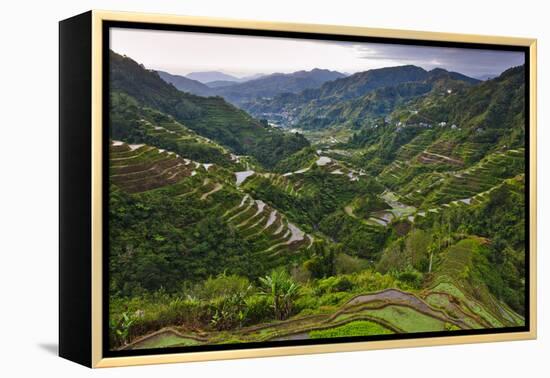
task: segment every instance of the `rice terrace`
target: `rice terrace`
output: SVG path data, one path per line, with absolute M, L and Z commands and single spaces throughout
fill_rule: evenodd
M 229 344 L 342 338 L 508 328 L 525 325 L 526 245 L 525 241 L 526 173 L 525 63 L 523 53 L 438 47 L 326 42 L 278 38 L 233 36 L 231 41 L 209 33 L 161 32 L 154 35 L 158 42 L 142 50 L 133 42 L 142 35 L 132 30 L 114 29 L 109 58 L 109 304 L 109 349 L 116 351 Z M 259 57 L 247 52 L 252 40 L 262 40 L 273 51 Z M 152 53 L 177 40 L 172 57 L 166 63 Z M 286 62 L 275 53 L 283 48 L 296 54 L 296 62 Z M 240 45 L 240 56 L 230 47 Z

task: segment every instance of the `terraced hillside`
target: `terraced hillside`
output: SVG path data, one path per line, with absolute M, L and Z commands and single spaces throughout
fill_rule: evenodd
M 110 51 L 110 65 L 111 95 L 128 97 L 134 102 L 132 110 L 143 108 L 148 108 L 170 116 L 191 130 L 230 149 L 236 154 L 253 156 L 256 160 L 268 167 L 274 166 L 278 161 L 308 145 L 308 141 L 302 136 L 298 134 L 286 133 L 276 129 L 269 129 L 263 124 L 246 113 L 230 104 L 220 97 L 203 97 L 180 91 L 160 78 L 157 72 L 148 70 L 130 58 Z M 112 116 L 127 129 L 133 130 L 133 124 L 128 125 L 125 118 L 119 110 L 112 108 Z
M 429 284 L 429 293 L 425 297 L 430 304 L 461 316 L 469 316 L 479 327 L 502 327 L 523 324 L 524 319 L 504 304 L 494 299 L 485 285 L 475 278 L 470 278 L 473 274 L 469 271 L 475 271 L 476 267 L 473 262 L 480 244 L 487 243 L 487 239 L 471 238 L 459 242 L 446 250 L 440 257 L 439 266 Z
M 479 194 L 487 191 L 499 184 L 505 179 L 511 178 L 524 171 L 525 167 L 524 159 L 525 153 L 523 149 L 518 149 L 495 153 L 489 155 L 478 163 L 466 169 L 457 172 L 444 179 L 439 186 L 432 187 L 432 194 L 422 193 L 426 198 L 425 202 L 428 203 L 440 204 L 452 201 L 457 199 L 467 201 L 471 198 Z
M 140 195 L 136 199 L 144 202 L 144 206 L 152 207 L 162 205 L 157 203 L 151 197 L 167 197 L 174 207 L 175 212 L 187 213 L 195 207 L 201 211 L 204 217 L 215 217 L 229 228 L 249 250 L 250 258 L 254 260 L 256 255 L 262 255 L 258 270 L 267 271 L 281 261 L 310 246 L 314 239 L 287 219 L 287 217 L 276 209 L 260 200 L 256 200 L 239 187 L 238 178 L 241 172 L 234 173 L 230 170 L 212 163 L 199 163 L 175 153 L 143 144 L 129 144 L 119 141 L 112 141 L 110 148 L 110 181 L 115 187 L 129 194 Z
M 228 167 L 243 168 L 245 165 L 236 165 L 238 157 L 225 148 L 207 138 L 201 136 L 177 121 L 173 117 L 147 107 L 141 107 L 132 97 L 119 93 L 111 96 L 111 137 L 116 140 L 123 140 L 135 144 L 151 144 L 185 156 L 204 163 L 214 163 Z
M 350 201 L 358 195 L 371 196 L 382 190 L 361 170 L 357 170 L 342 162 L 324 155 L 323 150 L 318 150 L 307 160 L 306 165 L 296 170 L 280 174 L 272 173 L 253 173 L 242 184 L 243 189 L 273 204 L 286 213 L 288 217 L 303 226 L 308 230 L 313 230 L 318 226 L 319 220 L 333 212 L 344 207 L 346 203 Z
M 425 218 L 431 214 L 437 214 L 446 209 L 461 206 L 466 207 L 478 204 L 489 198 L 491 193 L 505 182 L 524 172 L 524 165 L 525 151 L 521 148 L 491 154 L 477 163 L 465 169 L 428 173 L 416 175 L 412 180 L 403 181 L 401 185 L 396 185 L 396 192 L 386 191 L 379 196 L 384 204 L 361 216 L 363 220 L 372 224 L 375 222 L 386 227 L 391 223 L 398 223 L 404 220 L 412 222 L 419 217 Z M 404 162 L 400 168 L 394 161 L 378 179 L 388 184 L 388 176 L 408 175 L 407 171 L 414 170 L 414 163 L 406 167 Z M 347 214 L 357 218 L 358 203 L 356 199 L 345 208 Z
M 427 276 L 419 289 L 395 289 L 395 283 L 385 282 L 388 287 L 381 290 L 364 290 L 355 282 L 362 282 L 353 275 L 347 279 L 352 287 L 344 289 L 336 285 L 336 292 L 321 293 L 320 303 L 329 299 L 331 305 L 320 312 L 311 314 L 307 305 L 296 315 L 287 320 L 240 327 L 223 331 L 191 328 L 187 325 L 176 326 L 168 325 L 148 334 L 137 335 L 130 344 L 124 345 L 122 349 L 132 349 L 215 344 L 229 341 L 238 343 L 347 336 L 358 335 L 362 336 L 417 332 L 429 332 L 506 327 L 513 327 L 523 324 L 524 318 L 494 296 L 481 278 L 478 261 L 480 252 L 489 242 L 486 238 L 474 236 L 453 243 L 434 258 L 433 272 Z M 272 245 L 253 254 L 254 258 L 273 261 L 280 265 L 284 260 L 275 259 L 282 253 L 305 247 L 306 252 L 312 246 L 313 238 L 301 231 L 281 213 L 261 200 L 257 200 L 245 193 L 230 207 L 225 205 L 222 218 L 234 227 L 245 240 L 256 241 L 262 238 L 261 234 L 267 235 Z M 239 172 L 229 177 L 229 181 L 234 180 L 235 188 L 241 188 L 266 175 L 248 171 L 243 175 Z M 210 183 L 205 178 L 202 191 L 193 194 L 204 200 L 213 192 L 217 193 L 223 190 L 221 184 Z M 486 193 L 471 203 L 461 202 L 455 206 L 469 206 L 487 202 L 490 194 Z M 320 156 L 314 165 L 318 167 L 327 167 L 328 174 L 336 168 Z M 397 198 L 386 192 L 381 195 L 390 204 L 397 202 Z M 272 175 L 286 188 L 289 184 L 282 181 L 283 175 Z M 443 213 L 456 205 L 442 206 L 437 212 Z M 306 287 L 302 290 L 320 290 Z M 336 161 L 330 160 L 331 164 L 338 165 Z M 319 288 L 323 286 L 322 282 L 317 284 Z
M 473 238 L 463 240 L 452 246 L 443 253 L 433 276 L 427 284 L 425 289 L 415 293 L 391 288 L 364 294 L 349 294 L 342 297 L 342 304 L 332 311 L 311 315 L 298 315 L 286 321 L 244 327 L 232 332 L 194 332 L 185 327 L 169 327 L 137 339 L 123 349 L 135 349 L 174 346 L 202 345 L 215 344 L 229 340 L 240 343 L 264 341 L 299 340 L 314 338 L 379 335 L 386 334 L 478 329 L 522 325 L 524 320 L 507 306 L 495 300 L 484 285 L 480 287 L 469 280 L 464 272 L 474 268 L 472 262 L 476 247 L 484 240 Z
M 369 175 L 374 175 L 377 181 L 396 195 L 395 201 L 384 209 L 374 209 L 360 217 L 367 221 L 377 221 L 385 225 L 391 222 L 398 223 L 404 220 L 412 222 L 415 218 L 438 213 L 444 208 L 463 205 L 469 206 L 485 196 L 505 181 L 525 171 L 525 151 L 523 147 L 522 101 L 520 95 L 524 71 L 522 66 L 507 71 L 496 80 L 458 90 L 436 91 L 401 105 L 393 113 L 370 128 L 355 135 L 348 144 L 344 144 L 336 148 L 348 148 L 349 161 L 362 168 Z M 348 215 L 357 215 L 358 201 L 354 200 L 346 207 Z M 496 115 L 497 109 L 510 115 L 505 119 Z M 471 98 L 476 98 L 487 107 L 473 105 Z M 468 116 L 456 112 L 456 107 L 467 109 Z M 514 104 L 507 109 L 502 109 L 503 103 Z M 363 158 L 356 158 L 362 152 Z
M 312 237 L 306 234 L 295 225 L 288 220 L 284 215 L 261 200 L 253 200 L 247 193 L 238 205 L 228 210 L 223 216 L 229 222 L 236 225 L 235 226 L 246 240 L 255 241 L 262 235 L 266 236 L 270 242 L 265 248 L 257 251 L 258 254 L 270 256 L 275 256 L 286 251 L 298 249 L 305 246 L 309 247 L 313 241 Z
M 118 141 L 113 141 L 110 150 L 110 177 L 113 183 L 129 193 L 141 192 L 157 188 L 176 183 L 182 179 L 196 174 L 196 171 L 201 165 L 188 159 L 184 159 L 175 153 L 157 149 L 153 147 L 142 144 L 128 144 Z
M 457 201 L 469 202 L 474 197 L 489 190 L 506 179 L 511 178 L 524 171 L 525 150 L 520 148 L 490 154 L 480 161 L 466 168 L 461 168 L 438 172 L 431 172 L 414 176 L 411 181 L 410 171 L 422 169 L 410 161 L 399 166 L 395 163 L 381 175 L 381 179 L 388 183 L 392 182 L 391 187 L 396 187 L 399 194 L 410 203 L 426 209 L 430 206 L 440 205 Z

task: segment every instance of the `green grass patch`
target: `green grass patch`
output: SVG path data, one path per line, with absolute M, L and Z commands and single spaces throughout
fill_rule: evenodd
M 175 334 L 171 332 L 166 332 L 147 339 L 135 345 L 132 349 L 143 349 L 160 348 L 178 346 L 189 346 L 196 345 L 200 342 L 190 338 L 185 338 Z
M 354 336 L 364 336 L 377 335 L 392 334 L 392 331 L 376 323 L 368 321 L 354 321 L 344 325 L 327 329 L 311 331 L 309 334 L 310 338 L 314 339 L 325 338 L 345 337 Z
M 388 306 L 382 309 L 367 310 L 364 313 L 369 316 L 381 319 L 394 326 L 406 332 L 417 332 L 440 331 L 445 330 L 445 322 L 427 315 L 421 313 L 413 309 L 402 306 Z

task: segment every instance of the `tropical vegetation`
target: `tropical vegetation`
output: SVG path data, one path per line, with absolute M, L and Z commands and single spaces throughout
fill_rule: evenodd
M 129 58 L 110 52 L 110 118 L 108 230 L 110 348 L 119 350 L 235 343 L 391 335 L 406 333 L 517 327 L 525 325 L 526 253 L 525 67 L 513 67 L 492 80 L 481 81 L 440 69 L 429 71 L 413 66 L 391 67 L 347 76 L 324 70 L 279 78 L 286 91 L 265 96 L 254 91 L 274 91 L 278 77 L 267 77 L 257 85 L 216 83 L 216 88 L 150 70 Z M 241 90 L 241 96 L 221 96 Z

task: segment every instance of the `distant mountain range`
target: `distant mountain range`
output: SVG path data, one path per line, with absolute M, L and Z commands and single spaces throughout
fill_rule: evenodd
M 240 83 L 236 81 L 224 80 L 215 80 L 217 81 L 213 81 L 206 83 L 207 86 L 211 88 L 217 88 L 229 86 L 234 85 Z
M 340 72 L 317 68 L 310 71 L 299 71 L 287 74 L 276 73 L 243 82 L 237 82 L 238 78 L 219 72 L 197 72 L 186 77 L 158 71 L 160 78 L 173 85 L 181 91 L 203 96 L 218 96 L 243 109 L 257 119 L 265 119 L 273 123 L 288 127 L 297 126 L 304 129 L 320 129 L 335 126 L 359 129 L 380 117 L 388 116 L 401 105 L 419 103 L 419 99 L 428 98 L 439 99 L 440 97 L 463 92 L 470 87 L 487 80 L 491 75 L 486 75 L 480 79 L 439 68 L 433 69 L 429 71 L 415 65 L 394 66 L 360 72 L 347 76 Z M 207 80 L 215 78 L 220 80 L 204 83 L 191 77 Z
M 209 96 L 214 95 L 214 91 L 208 86 L 197 80 L 194 80 L 184 76 L 170 74 L 170 73 L 162 71 L 156 71 L 159 75 L 164 81 L 173 85 L 179 90 L 184 92 L 188 92 L 194 94 L 202 96 Z
M 246 80 L 247 78 L 239 79 L 229 75 L 219 72 L 195 73 L 185 76 L 173 75 L 159 70 L 159 74 L 163 80 L 174 85 L 179 90 L 203 96 L 221 96 L 233 104 L 237 105 L 260 98 L 270 98 L 282 93 L 297 93 L 306 89 L 317 88 L 326 82 L 346 77 L 346 75 L 339 72 L 316 68 L 310 71 L 299 71 L 287 74 L 281 73 L 276 73 Z M 218 80 L 206 81 L 213 78 L 218 78 Z
M 326 82 L 317 88 L 309 88 L 297 93 L 283 93 L 268 99 L 258 99 L 242 104 L 242 108 L 251 114 L 259 118 L 266 118 L 274 122 L 289 125 L 299 124 L 305 128 L 316 128 L 345 123 L 352 125 L 357 122 L 364 122 L 372 118 L 388 114 L 400 103 L 408 99 L 425 94 L 436 88 L 443 88 L 452 92 L 462 87 L 478 83 L 479 80 L 454 72 L 450 72 L 439 68 L 429 71 L 413 65 L 397 66 L 365 71 L 331 81 Z
M 237 77 L 217 71 L 204 71 L 202 72 L 193 72 L 186 75 L 187 78 L 198 81 L 202 83 L 206 83 L 216 81 L 226 81 L 239 82 L 242 80 Z
M 199 72 L 192 72 L 184 76 L 190 79 L 198 81 L 204 84 L 208 84 L 210 87 L 212 83 L 220 82 L 239 83 L 247 81 L 256 79 L 265 75 L 260 73 L 242 77 L 238 77 L 218 71 L 203 71 Z
M 270 98 L 283 93 L 298 93 L 306 89 L 312 89 L 317 88 L 327 82 L 345 77 L 345 75 L 339 72 L 321 69 L 316 69 L 309 71 L 298 71 L 290 74 L 276 73 L 238 84 L 217 88 L 217 93 L 229 101 L 237 105 L 260 98 Z

